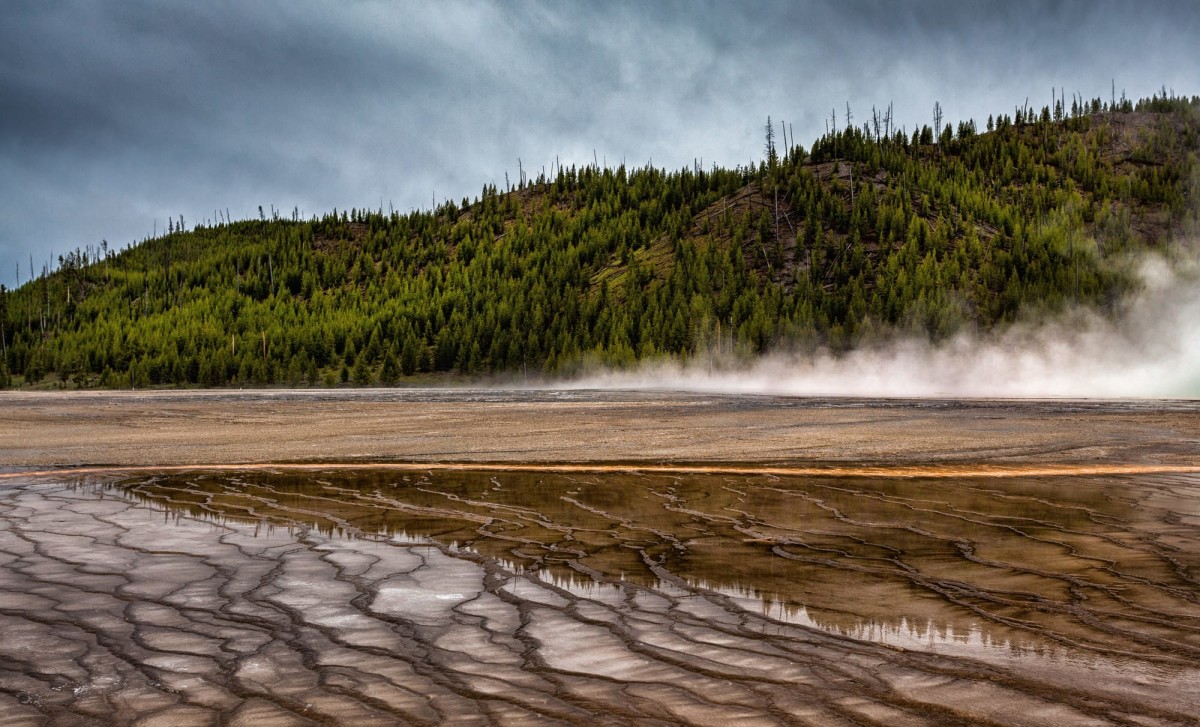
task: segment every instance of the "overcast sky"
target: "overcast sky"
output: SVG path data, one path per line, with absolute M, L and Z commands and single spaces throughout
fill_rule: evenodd
M 1051 86 L 1107 99 L 1112 79 L 1135 100 L 1164 86 L 1187 95 L 1200 94 L 1200 3 L 1008 2 L 769 2 L 593 3 L 217 1 L 185 2 L 9 0 L 0 14 L 0 284 L 28 280 L 30 253 L 37 268 L 67 250 L 106 240 L 120 248 L 183 215 L 188 226 L 227 208 L 235 218 L 256 217 L 259 205 L 310 214 L 351 207 L 411 209 L 478 194 L 482 185 L 516 178 L 518 161 L 536 172 L 559 156 L 564 164 L 602 161 L 677 168 L 702 158 L 705 166 L 746 164 L 761 157 L 766 116 L 788 122 L 805 147 L 821 134 L 833 106 L 841 121 L 848 101 L 859 125 L 872 108 L 894 102 L 898 124 L 929 123 L 935 99 L 951 122 L 1010 110 L 1028 97 L 1037 108 L 1050 102 Z

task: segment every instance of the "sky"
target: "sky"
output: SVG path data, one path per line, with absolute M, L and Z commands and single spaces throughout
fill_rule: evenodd
M 311 0 L 159 1 L 8 0 L 0 17 L 0 283 L 11 287 L 60 254 L 102 242 L 118 249 L 165 229 L 167 217 L 192 225 L 228 211 L 234 219 L 257 217 L 259 206 L 310 215 L 354 207 L 404 211 L 477 196 L 483 186 L 517 179 L 518 165 L 535 174 L 555 162 L 664 167 L 745 165 L 762 157 L 765 120 L 784 121 L 805 147 L 822 134 L 833 108 L 841 125 L 848 103 L 857 126 L 891 102 L 898 125 L 930 124 L 935 100 L 949 122 L 1007 112 L 1028 100 L 1036 108 L 1050 103 L 1052 88 L 1108 99 L 1112 84 L 1135 100 L 1164 87 L 1186 95 L 1200 94 L 1200 3 L 1192 2 L 774 2 L 316 2 Z

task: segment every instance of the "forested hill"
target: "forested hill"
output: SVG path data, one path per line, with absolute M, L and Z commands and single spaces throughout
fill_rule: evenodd
M 506 190 L 487 187 L 476 200 L 403 215 L 356 208 L 309 220 L 272 218 L 184 228 L 182 219 L 165 235 L 116 253 L 105 246 L 64 255 L 55 270 L 0 296 L 3 365 L 0 378 L 6 385 L 134 386 L 383 383 L 427 379 L 433 373 L 570 373 L 589 363 L 621 366 L 650 357 L 738 357 L 781 347 L 846 349 L 890 335 L 917 335 L 938 340 L 964 329 L 985 332 L 1078 303 L 1111 311 L 1134 282 L 1123 259 L 1198 229 L 1200 100 L 1163 95 L 1134 104 L 1090 102 L 1010 113 L 906 135 L 878 122 L 826 134 L 809 149 L 778 147 L 768 124 L 764 162 L 740 169 L 566 168 Z

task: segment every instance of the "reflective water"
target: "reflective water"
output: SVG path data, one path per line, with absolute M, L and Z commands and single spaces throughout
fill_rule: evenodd
M 0 709 L 11 724 L 96 720 L 168 724 L 271 723 L 583 723 L 1046 724 L 1189 724 L 1200 710 L 1200 475 L 908 479 L 675 474 L 340 471 L 226 471 L 15 479 L 0 487 Z

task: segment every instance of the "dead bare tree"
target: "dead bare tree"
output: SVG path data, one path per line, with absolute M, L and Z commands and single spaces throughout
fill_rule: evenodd
M 778 184 L 773 184 L 774 194 L 774 229 L 776 240 L 779 240 L 779 222 L 780 216 L 779 211 L 778 188 Z
M 46 337 L 47 317 L 48 319 L 51 302 L 49 284 L 49 263 L 44 263 L 42 270 L 41 280 L 43 291 L 43 303 L 40 318 L 40 330 L 43 342 Z
M 5 367 L 7 364 L 7 354 L 6 333 L 5 326 L 8 315 L 8 291 L 4 285 L 0 283 L 0 350 L 1 361 Z
M 855 205 L 855 194 L 853 173 L 854 165 L 853 160 L 850 163 L 849 175 L 849 179 L 851 202 L 852 212 Z
M 943 112 L 939 102 L 935 101 L 933 110 L 934 132 L 934 140 L 940 151 L 940 147 L 941 125 L 943 117 Z

